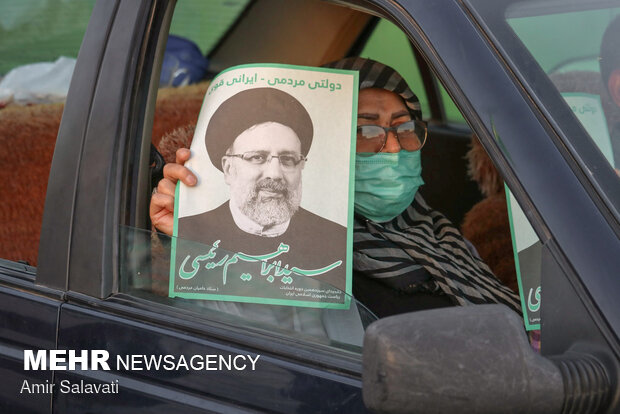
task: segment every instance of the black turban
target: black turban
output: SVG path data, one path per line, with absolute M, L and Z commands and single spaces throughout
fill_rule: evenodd
M 301 154 L 307 155 L 311 145 L 313 136 L 313 124 L 308 112 L 298 100 L 289 94 L 278 89 L 265 87 L 245 90 L 230 97 L 219 106 L 210 119 L 205 135 L 206 148 L 211 161 L 216 168 L 222 170 L 221 159 L 237 137 L 246 130 L 255 125 L 267 122 L 276 122 L 289 127 L 295 132 L 301 142 Z

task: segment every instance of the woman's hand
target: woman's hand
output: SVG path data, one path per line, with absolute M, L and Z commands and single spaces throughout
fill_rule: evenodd
M 178 180 L 189 186 L 193 186 L 198 182 L 194 174 L 183 165 L 190 157 L 191 151 L 186 148 L 181 148 L 176 151 L 176 156 L 175 163 L 170 163 L 165 165 L 163 170 L 164 178 L 160 180 L 155 191 L 152 196 L 149 211 L 151 222 L 159 231 L 172 236 L 173 232 L 174 216 L 174 200 L 176 184 Z

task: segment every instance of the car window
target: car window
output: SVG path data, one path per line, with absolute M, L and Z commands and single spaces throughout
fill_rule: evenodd
M 475 245 L 481 257 L 503 283 L 515 292 L 519 292 L 521 303 L 521 310 L 526 330 L 535 332 L 530 333 L 533 344 L 537 347 L 541 324 L 541 243 L 528 218 L 486 153 L 478 139 L 474 138 L 470 149 L 467 155 L 469 171 L 485 196 L 483 200 L 475 204 L 466 215 L 462 228 L 464 236 Z
M 0 137 L 3 149 L 0 153 L 0 162 L 3 166 L 1 176 L 0 197 L 3 201 L 0 210 L 4 228 L 0 236 L 0 258 L 27 263 L 36 267 L 46 188 L 57 134 L 78 51 L 94 5 L 94 0 L 65 0 L 38 2 L 0 2 Z
M 349 295 L 330 285 L 288 270 L 272 259 L 249 263 L 238 259 L 239 253 L 181 238 L 175 238 L 147 229 L 124 224 L 121 228 L 121 259 L 119 291 L 136 299 L 174 308 L 177 312 L 188 312 L 204 319 L 243 328 L 247 332 L 256 332 L 360 352 L 365 327 L 377 317 Z M 252 56 L 245 57 L 242 52 L 234 54 L 228 50 L 246 50 L 247 37 L 238 42 L 222 35 L 235 26 L 242 30 L 251 30 L 258 23 L 267 28 L 272 14 L 264 11 L 255 16 L 256 9 L 244 2 L 211 3 L 178 1 L 173 15 L 163 57 L 153 124 L 152 142 L 168 162 L 174 161 L 176 149 L 189 145 L 204 97 L 217 68 L 230 64 L 272 61 L 272 45 L 262 42 L 251 50 Z M 275 57 L 277 62 L 322 65 L 326 50 L 337 47 L 342 55 L 356 38 L 352 38 L 345 44 L 333 45 L 343 40 L 336 37 L 336 29 L 329 27 L 314 52 L 315 57 L 313 61 L 296 60 L 295 55 L 303 45 L 308 53 L 300 58 L 307 59 L 313 52 L 305 46 L 309 37 L 286 43 Z M 310 2 L 264 2 L 268 10 L 276 14 L 286 11 L 293 14 L 306 10 L 310 13 L 324 13 L 342 24 L 347 21 L 355 23 L 357 33 L 361 32 L 369 17 L 346 9 Z M 205 270 L 210 268 L 223 274 L 222 286 L 237 285 L 248 294 L 227 297 L 204 281 Z M 275 287 L 298 302 L 290 302 L 286 299 L 251 299 L 253 289 L 259 290 L 263 287 Z M 179 271 L 184 275 L 174 278 L 170 258 L 175 253 L 179 262 L 183 251 L 203 252 L 184 261 Z M 219 13 L 229 26 L 205 32 L 203 17 L 219 21 Z M 284 37 L 298 34 L 299 27 L 280 28 Z M 329 296 L 342 298 L 342 304 L 335 307 L 330 304 Z M 231 263 L 223 262 L 227 257 Z
M 40 62 L 52 62 L 63 56 L 76 58 L 95 0 L 72 0 L 64 1 L 54 0 L 39 2 L 1 2 L 0 7 L 0 54 L 2 58 L 0 62 L 0 76 L 6 75 L 9 71 L 19 66 Z
M 46 187 L 57 135 L 71 78 L 80 46 L 96 0 L 55 0 L 43 2 L 1 2 L 0 7 L 0 106 L 0 136 L 6 149 L 0 156 L 3 166 L 3 182 L 12 184 L 0 186 L 0 196 L 4 201 L 2 215 L 6 224 L 0 238 L 0 258 L 36 266 Z M 249 1 L 225 1 L 209 2 L 207 8 L 202 1 L 186 1 L 179 4 L 171 32 L 180 36 L 191 36 L 199 39 L 202 53 L 210 51 L 247 5 Z M 204 24 L 205 16 L 218 16 L 209 25 Z M 21 157 L 11 155 L 10 148 L 19 152 Z M 24 196 L 26 186 L 30 189 L 28 197 Z
M 610 167 L 618 171 L 620 152 L 618 121 L 620 112 L 620 97 L 613 83 L 618 66 L 615 29 L 618 25 L 619 8 L 612 2 L 587 3 L 572 1 L 563 3 L 550 1 L 536 2 L 504 2 L 492 4 L 483 0 L 476 0 L 471 3 L 494 35 L 497 44 L 526 86 L 540 103 L 566 141 L 562 144 L 572 155 L 593 185 L 600 188 L 608 209 L 612 210 L 617 218 L 620 211 L 620 189 L 617 176 Z
M 445 121 L 450 124 L 463 125 L 467 124 L 463 116 L 456 106 L 454 102 L 449 95 L 446 90 L 441 83 L 437 83 L 439 84 L 441 101 L 444 109 Z
M 186 10 L 198 11 L 180 1 L 173 16 L 165 51 L 161 43 L 162 67 L 154 114 L 152 142 L 167 163 L 174 162 L 176 149 L 189 146 L 204 96 L 214 75 L 221 70 L 238 64 L 268 62 L 319 66 L 346 56 L 355 46 L 362 56 L 371 58 L 392 66 L 404 76 L 420 99 L 424 116 L 429 117 L 427 92 L 418 68 L 411 44 L 403 32 L 387 20 L 379 20 L 373 28 L 371 16 L 354 10 L 314 1 L 270 1 L 251 3 L 245 8 L 235 2 L 229 16 L 237 13 L 225 35 L 215 42 L 211 50 L 204 44 L 202 31 L 188 28 L 175 32 L 174 28 L 182 28 L 177 18 L 187 19 Z M 178 242 L 193 246 L 203 253 L 195 264 L 191 256 L 185 264 L 188 280 L 194 277 L 191 273 L 194 265 L 214 268 L 221 265 L 220 259 L 238 254 L 213 245 L 202 244 L 189 240 L 173 240 L 168 236 L 149 227 L 126 221 L 121 226 L 119 291 L 134 298 L 198 315 L 208 321 L 222 322 L 252 331 L 267 333 L 359 352 L 364 328 L 377 317 L 353 298 L 347 297 L 348 306 L 344 309 L 250 303 L 243 299 L 223 300 L 219 294 L 206 292 L 207 286 L 178 286 L 172 282 L 170 259 L 173 245 Z M 443 196 L 434 198 L 434 208 L 447 211 L 458 204 L 458 211 L 449 217 L 458 228 L 465 212 L 481 199 L 475 183 L 467 177 L 466 154 L 471 136 L 463 129 L 456 131 L 448 129 L 429 132 L 428 147 L 423 152 L 429 171 L 423 180 Z M 236 283 L 283 283 L 278 275 L 260 271 L 271 266 L 270 262 L 258 262 L 255 275 L 250 272 L 230 273 Z M 445 123 L 462 122 L 462 117 L 442 87 L 438 92 L 447 113 Z M 316 29 L 310 15 L 321 16 L 322 34 L 317 38 L 306 35 Z M 182 73 L 183 81 L 166 75 L 167 65 L 172 61 L 173 70 L 168 73 Z M 333 287 L 320 282 L 314 282 L 316 291 L 331 291 Z M 150 189 L 129 189 L 133 192 L 151 191 L 157 182 L 153 175 Z M 175 296 L 175 290 L 188 289 L 197 295 L 187 294 Z M 191 75 L 198 66 L 203 69 L 194 79 Z M 513 254 L 510 248 L 505 257 L 512 261 Z M 510 231 L 507 225 L 504 236 L 510 240 Z M 180 46 L 179 52 L 170 47 L 173 43 Z M 459 177 L 459 183 L 451 182 L 451 176 Z M 470 244 L 466 248 L 475 253 L 476 248 Z M 183 62 L 183 57 L 192 56 L 191 61 Z M 445 185 L 453 187 L 455 191 L 446 191 Z M 340 28 L 344 26 L 349 28 L 344 35 Z M 304 278 L 292 272 L 291 278 Z M 368 27 L 373 30 L 366 40 Z M 157 163 L 152 161 L 153 172 Z

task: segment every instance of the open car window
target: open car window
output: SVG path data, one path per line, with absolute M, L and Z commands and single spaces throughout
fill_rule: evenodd
M 119 293 L 137 300 L 136 304 L 149 302 L 199 317 L 207 323 L 213 321 L 268 336 L 274 335 L 300 342 L 337 348 L 360 353 L 364 330 L 377 317 L 348 294 L 329 284 L 284 268 L 275 257 L 249 263 L 237 252 L 155 232 L 145 225 L 138 211 L 134 219 L 121 227 Z M 256 5 L 245 2 L 223 2 L 219 5 L 179 1 L 175 7 L 168 36 L 160 39 L 161 72 L 159 82 L 151 82 L 157 89 L 151 140 L 167 162 L 174 162 L 177 148 L 190 146 L 184 139 L 192 135 L 204 97 L 214 75 L 232 65 L 263 62 L 287 63 L 319 66 L 333 55 L 333 61 L 343 55 L 363 29 L 371 17 L 349 9 L 312 2 L 262 2 Z M 291 20 L 281 16 L 297 16 L 289 23 L 298 22 L 308 12 L 333 23 L 326 25 L 318 42 L 303 33 L 303 27 L 281 23 Z M 221 12 L 231 24 L 216 35 L 204 31 L 204 19 L 217 19 Z M 217 283 L 205 282 L 205 273 L 209 268 L 218 273 Z M 339 27 L 352 24 L 352 35 L 343 39 Z M 182 263 L 177 276 L 171 265 L 171 257 Z M 194 252 L 185 263 L 175 252 Z M 224 295 L 223 290 L 236 285 L 237 295 Z M 155 186 L 160 177 L 150 176 L 150 186 Z M 274 27 L 273 34 L 266 33 L 261 27 Z M 129 188 L 128 192 L 136 194 L 137 188 Z M 270 287 L 273 293 L 260 293 Z
M 173 14 L 168 37 L 160 39 L 162 74 L 158 84 L 151 140 L 167 162 L 174 162 L 176 149 L 188 145 L 187 136 L 192 135 L 205 94 L 214 75 L 234 65 L 265 62 L 317 66 L 342 58 L 352 51 L 391 66 L 401 73 L 420 99 L 424 118 L 431 119 L 427 93 L 438 94 L 434 99 L 443 102 L 444 117 L 433 122 L 443 128 L 452 123 L 462 123 L 463 118 L 436 79 L 434 87 L 425 84 L 419 68 L 420 61 L 406 35 L 392 23 L 351 9 L 313 1 L 267 1 L 250 3 L 243 7 L 240 2 L 234 2 L 228 19 L 235 22 L 221 38 L 207 46 L 200 28 L 185 27 L 182 23 L 205 11 L 195 3 L 179 1 Z M 344 309 L 274 304 L 249 303 L 245 300 L 222 300 L 216 291 L 210 299 L 200 289 L 214 289 L 218 288 L 188 284 L 186 289 L 195 289 L 196 296 L 174 297 L 175 283 L 171 281 L 170 260 L 172 240 L 167 236 L 152 231 L 147 224 L 129 220 L 121 226 L 121 259 L 119 292 L 143 301 L 149 301 L 198 315 L 206 320 L 218 321 L 260 332 L 269 332 L 299 340 L 360 351 L 363 329 L 377 317 L 353 298 L 347 296 L 348 307 Z M 457 131 L 439 128 L 430 132 L 428 148 L 423 149 L 428 191 L 423 194 L 436 209 L 445 213 L 456 226 L 460 225 L 465 214 L 481 197 L 476 185 L 467 175 L 465 156 L 471 136 L 466 128 Z M 264 261 L 251 276 L 231 273 L 229 279 L 241 284 L 279 284 L 286 288 L 281 274 L 261 272 L 272 263 Z M 217 266 L 220 259 L 238 254 L 213 246 L 185 240 L 200 250 L 204 256 L 213 253 L 215 257 L 195 263 L 198 267 Z M 178 62 L 170 57 L 184 55 L 169 46 L 180 40 L 182 47 L 194 54 L 193 62 Z M 184 76 L 200 65 L 205 65 L 202 74 L 194 79 L 171 79 L 170 74 L 175 72 Z M 335 288 L 324 283 L 311 281 L 306 292 L 329 292 Z M 321 36 L 308 36 L 316 30 L 316 21 L 307 16 L 320 16 Z M 149 193 L 158 180 L 152 177 Z M 187 269 L 192 270 L 193 256 L 187 264 Z M 445 191 L 444 184 L 454 188 L 453 192 Z M 346 34 L 341 31 L 342 26 L 349 28 Z M 293 273 L 290 277 L 304 279 Z M 260 29 L 270 27 L 270 32 Z M 133 193 L 140 190 L 128 188 Z

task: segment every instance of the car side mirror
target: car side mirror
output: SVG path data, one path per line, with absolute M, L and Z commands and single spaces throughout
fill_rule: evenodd
M 520 317 L 504 305 L 478 305 L 462 307 L 445 308 L 399 315 L 379 320 L 370 325 L 365 333 L 363 353 L 363 399 L 368 408 L 379 413 L 512 413 L 519 412 L 542 413 L 559 413 L 568 407 L 588 408 L 577 412 L 598 412 L 604 404 L 610 389 L 609 378 L 604 367 L 593 357 L 548 359 L 535 352 L 530 346 Z M 593 397 L 598 401 L 592 405 Z

